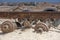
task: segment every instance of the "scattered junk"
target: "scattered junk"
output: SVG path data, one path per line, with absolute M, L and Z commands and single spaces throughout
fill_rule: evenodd
M 59 18 L 60 16 L 59 16 L 59 12 L 48 12 L 48 11 L 47 12 L 46 11 L 44 12 L 44 11 L 43 12 L 0 12 L 0 16 L 1 18 L 7 18 L 7 19 L 10 18 L 10 19 L 13 18 L 15 20 L 15 22 L 6 21 L 1 24 L 1 30 L 2 30 L 2 32 L 7 33 L 14 31 L 16 29 L 20 27 L 21 29 L 24 29 L 25 28 L 26 29 L 26 28 L 33 28 L 34 30 L 38 32 L 43 32 L 45 31 L 48 32 L 51 27 L 55 25 L 53 25 L 54 23 L 55 22 L 54 17 L 55 19 Z M 32 25 L 36 25 L 34 27 Z M 32 18 L 33 15 L 33 18 Z M 58 13 L 56 14 L 56 13 Z M 9 17 L 7 18 L 7 17 Z M 16 19 L 18 19 L 16 20 Z M 20 26 L 18 27 L 18 26 Z M 22 15 L 22 16 L 21 16 Z M 44 16 L 43 15 L 44 15 Z
M 25 29 L 28 29 L 32 27 L 31 23 L 26 19 L 26 21 L 25 19 L 23 23 L 22 24 L 22 28 L 21 28 L 23 32 Z
M 39 32 L 43 32 L 44 31 L 48 32 L 49 30 L 48 26 L 44 23 L 42 22 L 39 23 L 35 25 L 37 26 L 34 27 L 35 31 Z
M 26 28 L 30 28 L 31 26 L 30 22 L 27 20 L 26 19 L 23 23 L 24 27 Z
M 2 32 L 6 33 L 14 31 L 17 27 L 16 24 L 9 21 L 6 21 L 1 24 L 1 28 Z
M 1 24 L 1 30 L 3 33 L 9 33 L 9 32 L 13 32 L 16 29 L 20 28 L 20 29 L 27 29 L 27 28 L 31 28 L 34 29 L 36 32 L 41 32 L 42 33 L 42 32 L 48 32 L 51 27 L 56 28 L 59 25 L 60 26 L 59 24 L 60 24 L 60 12 L 55 9 L 52 8 L 49 8 L 42 11 L 35 11 L 31 9 L 32 11 L 29 10 L 27 9 L 25 7 L 23 11 L 23 8 L 21 9 L 22 11 L 16 11 L 17 9 L 20 9 L 20 6 L 15 8 L 14 10 L 13 8 L 11 9 L 12 11 L 0 11 L 0 17 L 3 20 L 3 19 L 13 19 L 14 20 L 14 22 L 11 20 L 10 21 L 8 20 L 8 21 L 5 21 Z M 28 4 L 25 4 L 28 5 Z M 23 6 L 22 6 L 23 7 Z M 26 7 L 26 6 L 25 6 Z M 27 7 L 28 7 L 28 6 Z

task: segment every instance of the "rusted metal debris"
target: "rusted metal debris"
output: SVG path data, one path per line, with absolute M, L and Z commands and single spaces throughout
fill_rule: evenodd
M 41 32 L 45 31 L 48 32 L 49 30 L 49 28 L 45 23 L 41 22 L 37 24 L 36 25 L 34 28 L 35 31 L 40 32 L 41 30 Z
M 38 24 L 35 23 L 36 25 L 34 29 L 35 31 L 41 30 L 41 31 L 43 30 L 43 31 L 49 31 L 49 27 L 50 25 L 49 26 L 46 26 L 47 24 L 44 22 L 45 20 L 48 19 L 48 18 L 51 19 L 52 18 L 52 19 L 59 19 L 60 18 L 60 12 L 55 12 L 54 10 L 52 13 L 51 11 L 42 11 L 42 12 L 0 12 L 0 18 L 4 18 L 4 19 L 14 19 L 15 20 L 16 18 L 18 18 L 18 20 L 25 19 L 25 18 L 29 20 L 24 20 L 24 22 L 23 22 L 23 27 L 25 27 L 25 28 L 32 28 L 32 25 L 31 24 L 33 20 L 36 21 L 36 19 L 38 19 L 41 20 L 42 23 L 38 23 Z M 14 31 L 14 29 L 15 27 L 13 26 L 13 24 L 15 25 L 13 22 L 7 22 L 8 21 L 4 22 L 1 24 L 1 29 L 3 32 L 11 32 Z M 5 29 L 5 27 L 4 27 L 7 23 L 9 27 L 8 29 Z M 20 24 L 20 21 L 18 21 L 19 24 Z M 16 20 L 15 23 L 17 22 Z M 39 21 L 37 20 L 37 21 Z M 16 25 L 17 25 L 17 24 Z M 21 25 L 22 25 L 22 24 Z M 46 25 L 45 24 L 46 24 Z
M 13 32 L 16 28 L 17 26 L 13 23 L 9 21 L 6 21 L 1 24 L 1 29 L 3 33 Z

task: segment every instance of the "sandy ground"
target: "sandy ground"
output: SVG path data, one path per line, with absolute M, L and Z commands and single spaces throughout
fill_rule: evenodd
M 22 32 L 20 29 L 16 30 L 13 32 L 5 34 L 2 34 L 2 32 L 0 32 L 0 40 L 60 40 L 60 30 L 57 30 L 53 28 L 51 28 L 49 32 L 43 32 L 42 34 L 34 32 L 33 31 L 35 30 L 31 29 L 26 29 L 26 30 Z
M 21 29 L 16 30 L 10 33 L 3 34 L 0 30 L 0 40 L 60 40 L 60 30 L 59 30 L 52 28 L 51 28 L 49 32 L 43 32 L 42 34 L 34 32 L 33 31 L 35 30 L 31 29 L 26 29 L 25 31 L 21 31 Z M 2 18 L 1 20 L 0 18 L 0 24 L 1 22 Z M 4 18 L 4 20 L 5 20 L 5 19 Z

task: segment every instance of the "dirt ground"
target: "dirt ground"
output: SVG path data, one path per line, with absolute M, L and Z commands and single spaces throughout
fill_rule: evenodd
M 50 32 L 43 32 L 42 34 L 40 33 L 32 32 L 35 30 L 31 29 L 26 29 L 25 31 L 21 31 L 21 29 L 18 29 L 10 33 L 3 34 L 0 29 L 0 40 L 60 40 L 60 30 L 59 30 L 52 28 L 48 31 Z M 1 22 L 2 18 L 1 20 L 0 18 L 0 24 Z
M 31 29 L 26 29 L 25 31 L 21 31 L 20 29 L 14 31 L 10 33 L 4 34 L 3 35 L 1 31 L 0 34 L 0 40 L 60 40 L 60 30 L 57 30 L 53 28 L 51 28 L 49 32 L 43 32 L 42 34 L 34 32 L 33 31 L 35 30 Z

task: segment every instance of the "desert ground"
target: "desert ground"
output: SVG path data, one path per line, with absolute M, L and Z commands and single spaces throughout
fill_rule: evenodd
M 26 31 L 21 31 L 21 29 L 16 29 L 15 31 L 8 33 L 4 34 L 4 32 L 3 34 L 1 30 L 0 32 L 0 40 L 60 40 L 60 30 L 54 29 L 55 28 L 50 28 L 49 32 L 37 33 L 33 31 L 35 30 L 31 28 L 29 29 L 24 30 Z M 1 24 L 1 20 L 0 22 Z
M 42 34 L 40 33 L 32 32 L 35 30 L 31 29 L 27 29 L 24 31 L 20 31 L 22 30 L 18 29 L 10 33 L 3 34 L 0 30 L 0 40 L 60 40 L 60 30 L 59 30 L 52 28 L 51 28 L 49 32 L 43 32 Z

